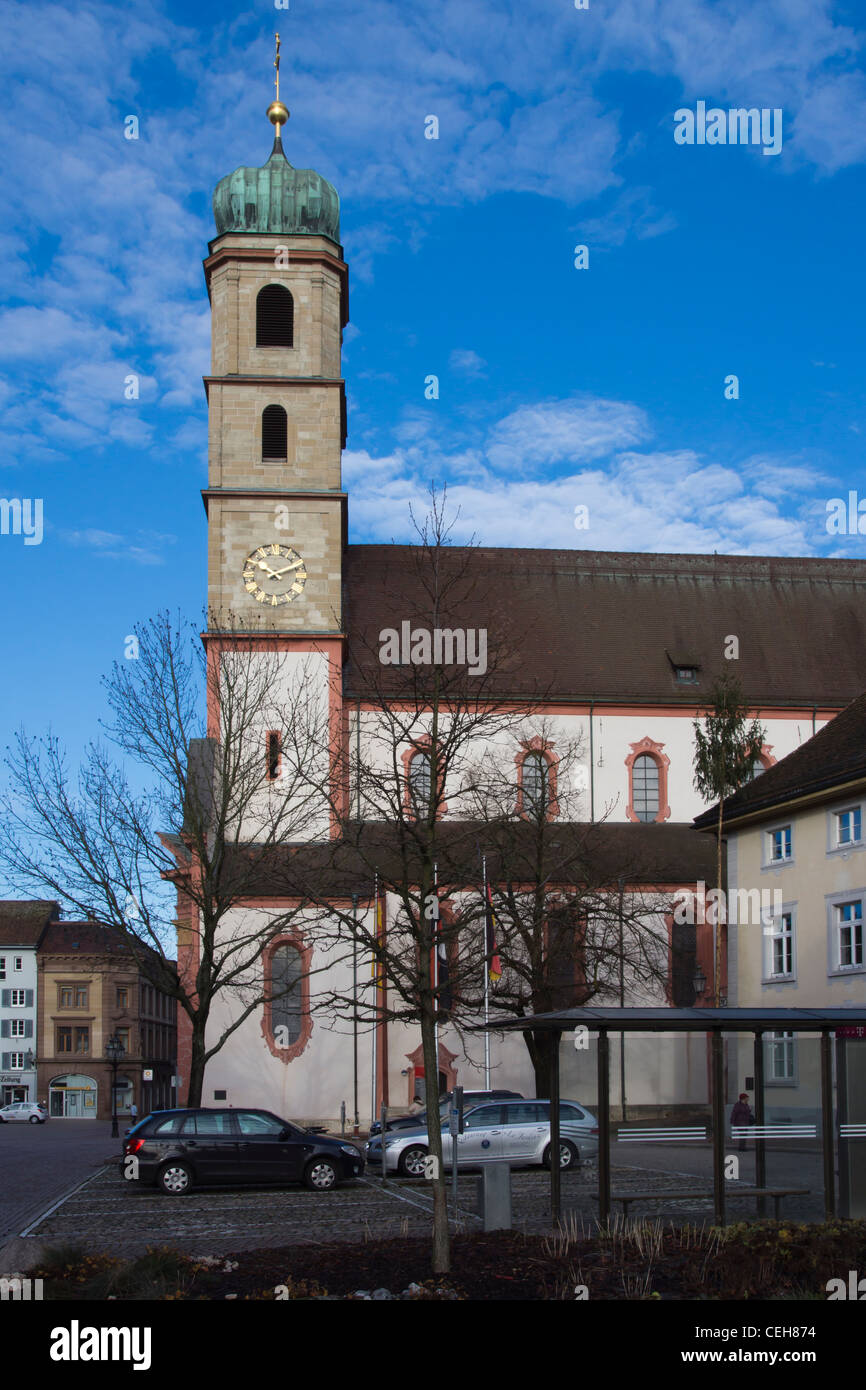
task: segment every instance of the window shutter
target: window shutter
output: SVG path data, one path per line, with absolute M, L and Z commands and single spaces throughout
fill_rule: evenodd
M 11 990 L 5 989 L 0 992 L 0 1002 L 2 1002 L 2 1007 L 7 1008 L 11 1006 Z
M 11 1021 L 8 1019 L 0 1020 L 0 1037 L 6 1038 L 11 1037 Z
M 32 1007 L 33 1003 L 34 991 L 31 989 L 27 989 L 25 992 L 25 1007 Z
M 29 1019 L 24 1021 L 24 1034 L 25 1038 L 31 1038 L 33 1035 L 33 1021 Z
M 11 1052 L 3 1052 L 0 1056 L 0 1067 L 4 1071 L 8 1071 L 11 1067 Z

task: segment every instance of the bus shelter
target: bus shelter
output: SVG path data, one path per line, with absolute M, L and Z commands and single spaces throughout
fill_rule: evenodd
M 765 1123 L 765 1036 L 782 1033 L 819 1035 L 820 1043 L 820 1115 L 816 1130 L 821 1144 L 825 1214 L 828 1219 L 837 1213 L 835 1154 L 839 1142 L 840 1176 L 848 1216 L 866 1214 L 866 1003 L 861 1008 L 785 1009 L 709 1008 L 575 1008 L 525 1017 L 491 1020 L 481 1029 L 495 1033 L 528 1032 L 553 1034 L 550 1097 L 551 1153 L 560 1152 L 559 1109 L 561 1071 L 560 1044 L 564 1033 L 577 1037 L 579 1029 L 597 1037 L 597 1108 L 599 1125 L 598 1196 L 600 1220 L 607 1220 L 611 1207 L 611 1132 L 610 1035 L 703 1033 L 708 1039 L 709 1102 L 711 1107 L 713 1194 L 716 1225 L 724 1225 L 726 1217 L 725 1159 L 725 1090 L 724 1039 L 728 1035 L 752 1035 L 755 1097 L 755 1124 L 749 1129 L 755 1143 L 755 1189 L 766 1188 L 766 1146 L 774 1128 Z M 551 1212 L 556 1219 L 561 1214 L 561 1175 L 558 1163 L 550 1163 Z M 834 1104 L 833 1039 L 837 1048 L 836 1082 L 838 1094 Z

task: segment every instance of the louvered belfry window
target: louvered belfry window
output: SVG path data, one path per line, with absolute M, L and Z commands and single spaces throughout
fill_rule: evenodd
M 262 423 L 262 460 L 287 460 L 287 415 L 285 409 L 278 405 L 270 405 L 263 410 Z
M 256 346 L 261 347 L 293 347 L 294 308 L 292 294 L 281 285 L 270 284 L 264 287 L 257 296 L 256 309 Z

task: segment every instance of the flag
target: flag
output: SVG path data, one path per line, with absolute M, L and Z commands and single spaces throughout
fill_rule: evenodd
M 384 900 L 379 894 L 377 881 L 375 897 L 375 932 L 377 948 L 383 948 L 385 940 Z M 372 960 L 372 977 L 376 988 L 382 987 L 384 973 L 378 950 L 374 950 Z
M 488 962 L 489 980 L 494 983 L 500 981 L 502 974 L 501 963 L 495 936 L 496 921 L 493 907 L 491 890 L 489 882 L 486 886 L 486 954 Z
M 437 968 L 438 1006 L 440 1015 L 449 1013 L 452 1007 L 452 996 L 450 984 L 449 965 L 446 945 L 439 935 L 437 950 Z

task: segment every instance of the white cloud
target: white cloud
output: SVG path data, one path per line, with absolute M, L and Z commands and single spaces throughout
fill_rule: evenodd
M 451 351 L 449 358 L 449 366 L 452 370 L 469 379 L 477 379 L 486 375 L 485 370 L 487 363 L 478 353 L 471 349 L 455 349 Z

